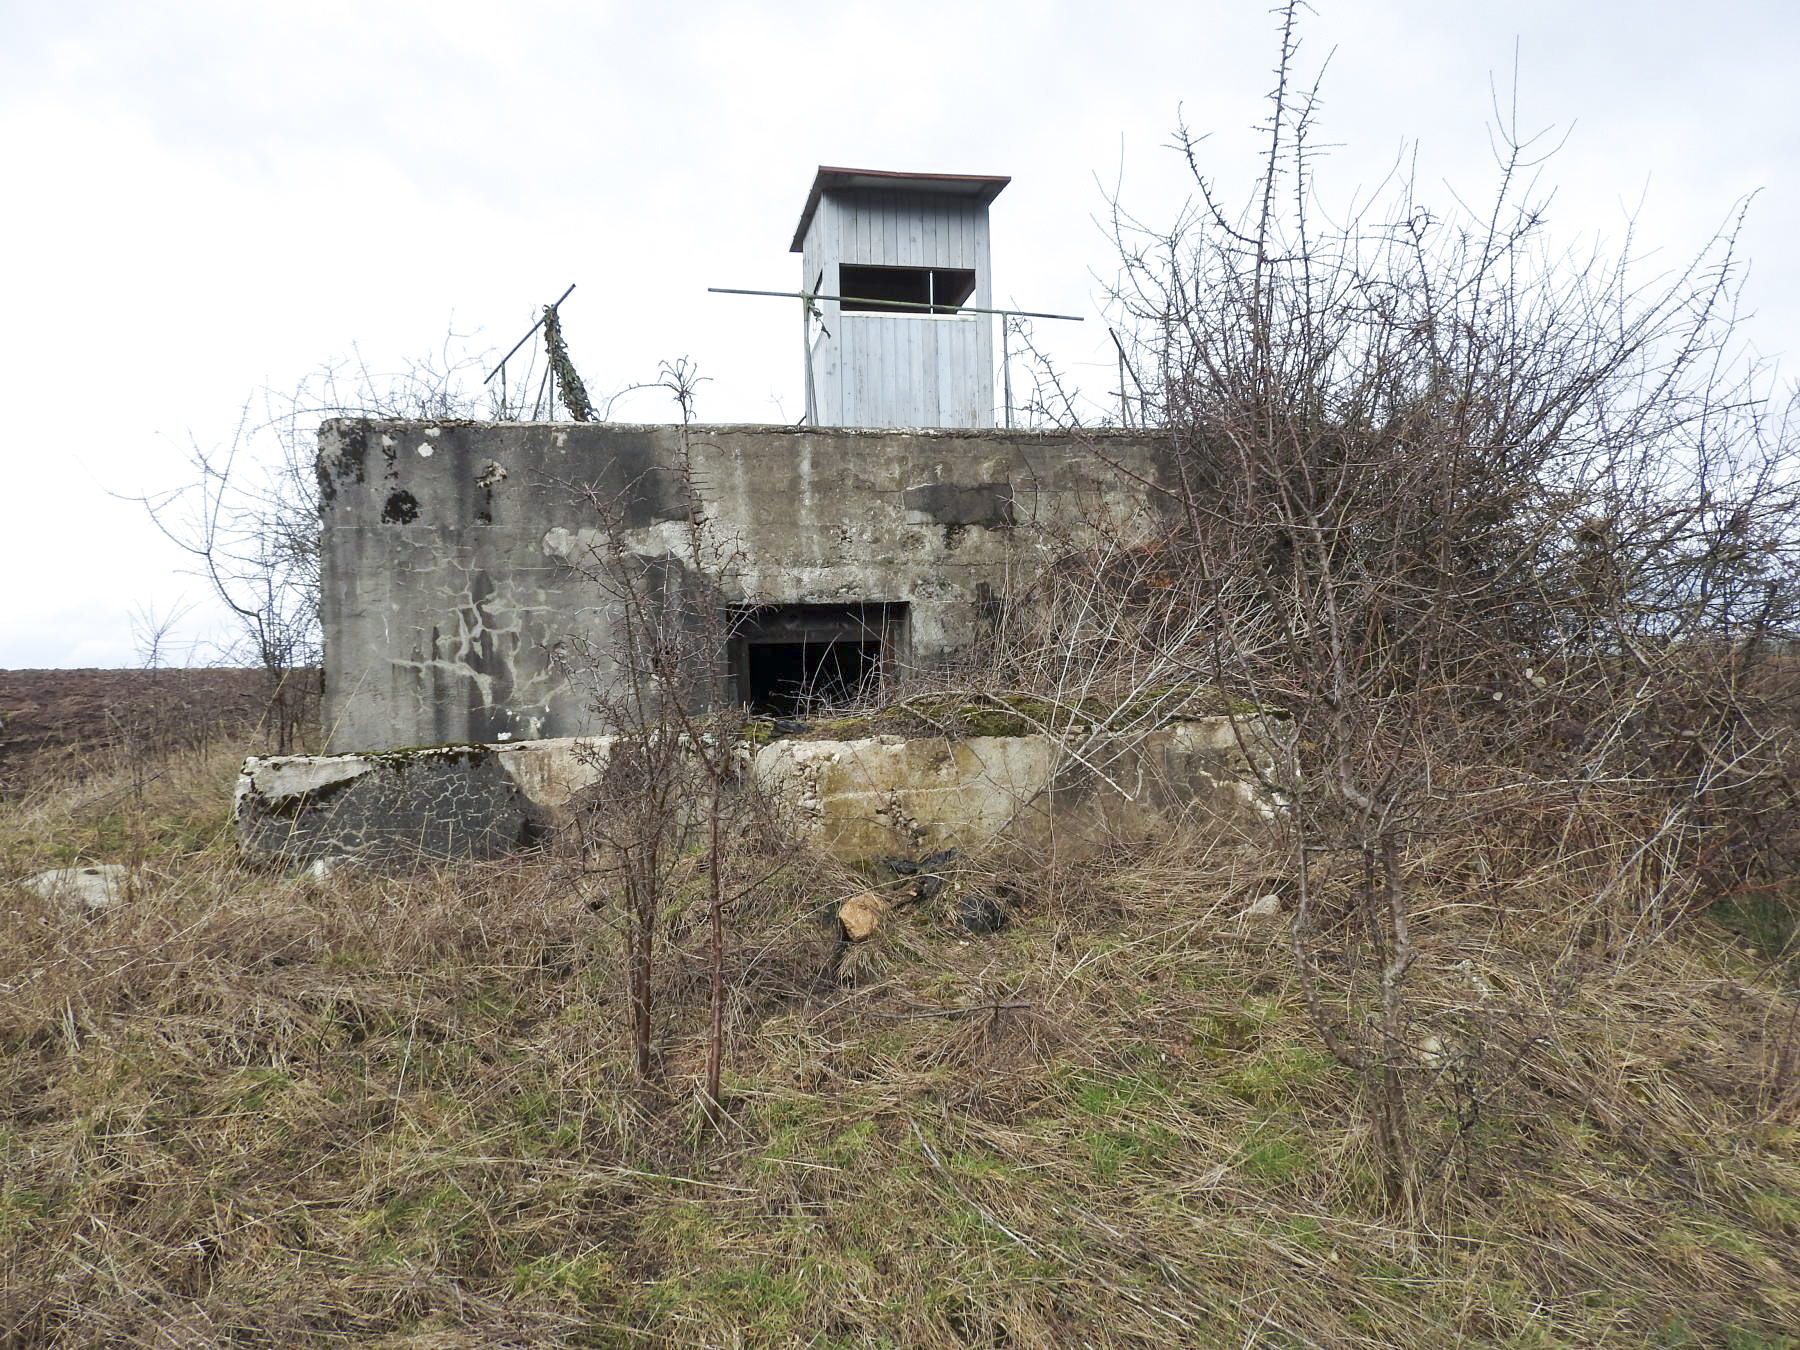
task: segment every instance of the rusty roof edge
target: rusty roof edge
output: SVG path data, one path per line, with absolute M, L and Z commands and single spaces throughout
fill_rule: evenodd
M 991 202 L 1011 181 L 1009 176 L 940 174 L 827 166 L 819 166 L 790 247 L 791 252 L 803 252 L 805 236 L 824 192 L 864 186 L 859 180 L 876 180 L 895 190 L 935 192 L 974 197 L 984 203 Z

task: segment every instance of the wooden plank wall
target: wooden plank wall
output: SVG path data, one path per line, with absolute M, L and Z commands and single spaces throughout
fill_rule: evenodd
M 876 427 L 977 427 L 994 425 L 992 316 L 983 315 L 945 316 L 842 313 L 835 301 L 820 305 L 830 337 L 818 336 L 812 349 L 817 425 Z M 810 289 L 823 272 L 819 293 L 840 294 L 838 264 L 972 269 L 976 274 L 975 306 L 991 307 L 989 219 L 986 206 L 963 198 L 876 192 L 829 193 L 819 205 L 803 246 L 803 286 Z

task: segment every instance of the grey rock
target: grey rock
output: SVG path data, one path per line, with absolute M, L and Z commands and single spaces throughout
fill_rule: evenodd
M 129 879 L 129 868 L 120 864 L 91 864 L 83 866 L 50 870 L 29 878 L 22 884 L 45 898 L 63 904 L 79 914 L 96 914 L 114 906 L 125 897 Z
M 1283 913 L 1284 908 L 1281 896 L 1273 892 L 1261 896 L 1245 908 L 1240 917 L 1247 922 L 1255 922 L 1279 919 Z

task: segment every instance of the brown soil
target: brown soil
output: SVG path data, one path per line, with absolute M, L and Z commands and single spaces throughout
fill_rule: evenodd
M 258 669 L 78 669 L 0 670 L 0 785 L 17 781 L 33 768 L 79 760 L 107 750 L 163 751 L 253 734 L 268 705 L 266 675 Z

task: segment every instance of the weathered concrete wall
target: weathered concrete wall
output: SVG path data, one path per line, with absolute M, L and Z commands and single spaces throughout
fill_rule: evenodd
M 752 774 L 796 832 L 830 855 L 850 862 L 890 856 L 917 857 L 949 847 L 968 848 L 1002 836 L 1039 851 L 1080 854 L 1110 842 L 1143 842 L 1178 827 L 1213 835 L 1272 821 L 1278 804 L 1263 785 L 1290 753 L 1285 724 L 1214 717 L 1176 722 L 1147 733 L 1053 736 L 974 737 L 966 739 L 879 737 L 850 741 L 779 740 L 757 752 Z
M 602 729 L 554 659 L 559 646 L 607 651 L 611 601 L 590 575 L 598 522 L 588 494 L 619 506 L 631 552 L 671 560 L 682 554 L 681 427 L 344 421 L 326 423 L 320 445 L 326 662 L 325 718 L 330 750 L 361 750 L 591 734 Z M 1141 432 L 876 431 L 697 426 L 686 433 L 701 508 L 728 564 L 716 579 L 725 604 L 906 603 L 910 608 L 910 662 L 931 663 L 968 649 L 1011 584 L 1093 530 L 1139 531 L 1161 497 L 1141 484 L 1168 480 L 1163 443 Z
M 1279 805 L 1263 784 L 1292 753 L 1288 723 L 1201 716 L 1136 734 L 946 738 L 871 737 L 853 740 L 777 740 L 749 756 L 744 770 L 797 835 L 844 861 L 924 854 L 1005 837 L 1042 849 L 1078 854 L 1103 842 L 1144 840 L 1174 828 L 1214 835 L 1261 826 L 1273 818 Z M 310 757 L 253 757 L 243 767 L 235 805 L 240 841 L 252 853 L 291 863 L 350 855 L 367 861 L 493 855 L 537 841 L 562 820 L 571 798 L 598 779 L 614 739 L 605 736 L 382 753 Z

